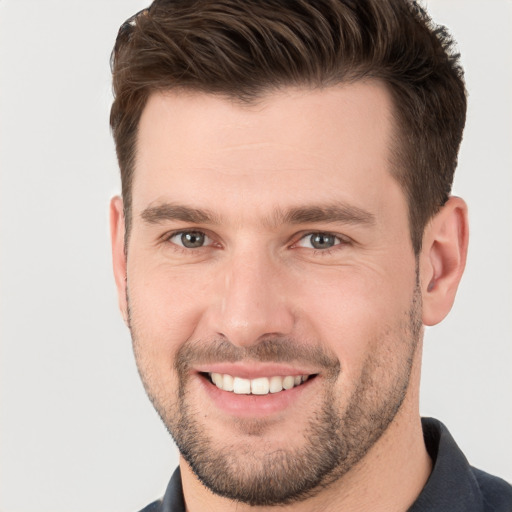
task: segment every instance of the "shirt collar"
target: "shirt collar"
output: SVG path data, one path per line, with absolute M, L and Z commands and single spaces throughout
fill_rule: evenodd
M 478 483 L 467 460 L 444 424 L 432 418 L 422 418 L 422 424 L 425 443 L 428 452 L 433 462 L 433 468 L 430 476 L 422 492 L 408 512 L 418 512 L 430 510 L 456 512 L 477 512 L 483 509 L 482 497 Z

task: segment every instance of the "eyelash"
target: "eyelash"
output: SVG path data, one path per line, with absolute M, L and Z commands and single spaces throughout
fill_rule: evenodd
M 168 233 L 162 237 L 164 242 L 171 244 L 174 250 L 179 251 L 186 254 L 199 249 L 206 249 L 215 245 L 213 238 L 209 236 L 207 232 L 201 229 L 187 229 Z M 314 235 L 322 235 L 334 237 L 338 242 L 333 246 L 329 248 L 323 249 L 308 248 L 314 255 L 325 256 L 329 256 L 334 252 L 351 243 L 351 240 L 344 236 L 325 231 L 308 231 L 295 238 L 294 236 L 295 241 L 291 244 L 290 249 L 301 248 L 298 244 L 303 240 Z M 170 241 L 173 238 L 187 233 L 201 233 L 213 243 L 195 248 L 188 248 Z
M 306 248 L 314 252 L 312 254 L 323 256 L 329 256 L 334 252 L 340 249 L 349 243 L 346 237 L 329 232 L 321 231 L 316 231 L 312 232 L 308 232 L 301 235 L 299 239 L 292 246 L 300 247 L 300 243 L 315 236 L 319 236 L 330 237 L 334 238 L 334 245 L 328 248 L 320 249 L 312 247 Z
M 209 236 L 204 230 L 198 229 L 188 229 L 184 230 L 181 230 L 168 233 L 162 237 L 164 243 L 172 245 L 174 250 L 181 252 L 185 254 L 190 254 L 191 251 L 196 251 L 199 249 L 203 249 L 208 248 L 215 244 L 212 237 Z M 185 247 L 171 241 L 171 239 L 177 236 L 182 235 L 188 233 L 201 233 L 213 243 L 205 246 L 201 246 L 195 249 Z

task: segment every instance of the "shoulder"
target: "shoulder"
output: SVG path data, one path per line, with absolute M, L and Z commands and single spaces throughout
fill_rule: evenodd
M 484 510 L 491 512 L 510 512 L 512 509 L 512 487 L 509 483 L 502 479 L 475 468 L 472 468 L 473 473 L 478 483 L 482 496 L 484 504 Z
M 164 496 L 162 499 L 155 501 L 143 508 L 140 512 L 185 512 L 186 510 L 183 496 L 180 470 L 179 466 L 174 472 L 168 485 Z
M 143 508 L 140 512 L 162 512 L 162 500 L 159 500 L 155 501 Z
M 512 487 L 505 481 L 482 471 L 471 466 L 446 427 L 440 421 L 430 418 L 423 418 L 422 422 L 425 444 L 433 464 L 432 472 L 424 488 L 408 512 L 512 512 Z

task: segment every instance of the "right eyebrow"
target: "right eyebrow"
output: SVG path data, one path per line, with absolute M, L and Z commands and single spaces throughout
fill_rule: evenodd
M 218 220 L 215 215 L 207 210 L 193 208 L 181 205 L 178 205 L 170 203 L 165 203 L 153 206 L 149 206 L 142 211 L 141 217 L 146 223 L 153 224 L 158 224 L 167 221 L 179 221 L 200 224 L 219 224 Z

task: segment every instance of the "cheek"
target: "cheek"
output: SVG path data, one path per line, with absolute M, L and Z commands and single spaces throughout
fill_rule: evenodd
M 139 265 L 135 262 L 128 269 L 128 286 L 131 326 L 141 350 L 158 364 L 171 360 L 183 342 L 192 336 L 204 309 L 203 300 L 207 294 L 205 288 L 205 282 L 198 277 L 197 273 L 181 269 L 177 270 L 165 265 L 152 266 L 148 265 Z
M 309 282 L 303 278 L 302 284 L 296 293 L 303 298 L 300 304 L 300 316 L 307 323 L 310 337 L 321 342 L 336 354 L 341 363 L 344 374 L 350 380 L 355 379 L 359 374 L 366 359 L 371 352 L 387 348 L 392 351 L 394 343 L 399 343 L 400 333 L 406 328 L 415 282 L 414 272 L 405 273 L 393 272 L 386 270 L 347 268 L 317 276 Z

